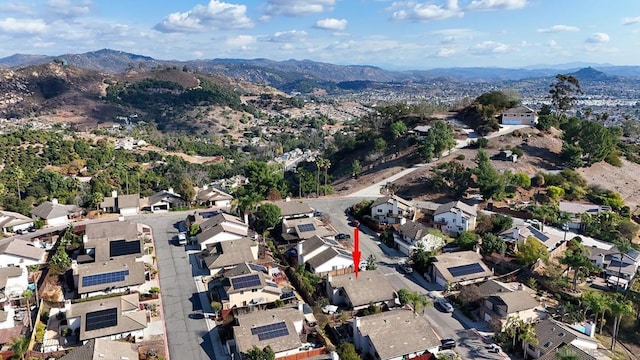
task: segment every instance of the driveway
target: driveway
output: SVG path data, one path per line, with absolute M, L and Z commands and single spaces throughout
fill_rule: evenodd
M 176 246 L 175 239 L 179 231 L 173 225 L 186 217 L 187 212 L 155 214 L 127 217 L 127 220 L 148 224 L 153 230 L 154 239 L 158 264 L 161 293 L 170 358 L 175 359 L 211 359 L 215 358 L 206 322 L 198 314 L 202 315 L 202 308 L 198 291 L 195 284 L 188 254 L 183 246 Z

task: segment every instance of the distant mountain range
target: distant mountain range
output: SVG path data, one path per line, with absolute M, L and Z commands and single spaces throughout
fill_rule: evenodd
M 158 67 L 174 66 L 219 74 L 255 83 L 267 84 L 286 91 L 302 91 L 306 88 L 321 87 L 327 88 L 339 86 L 344 82 L 372 82 L 393 83 L 422 82 L 443 79 L 451 81 L 472 81 L 477 82 L 514 81 L 532 78 L 551 77 L 559 73 L 575 73 L 590 80 L 602 80 L 608 77 L 640 77 L 640 66 L 615 66 L 607 64 L 569 63 L 563 69 L 557 66 L 543 65 L 539 68 L 531 67 L 517 69 L 486 67 L 471 67 L 441 68 L 429 70 L 392 71 L 373 66 L 341 65 L 304 60 L 275 61 L 266 59 L 220 59 L 184 61 L 160 60 L 145 56 L 107 49 L 79 54 L 67 54 L 56 56 L 17 54 L 0 59 L 0 66 L 15 68 L 51 62 L 55 60 L 82 68 L 108 73 L 117 73 L 146 70 Z M 589 72 L 584 72 L 584 65 L 591 65 Z

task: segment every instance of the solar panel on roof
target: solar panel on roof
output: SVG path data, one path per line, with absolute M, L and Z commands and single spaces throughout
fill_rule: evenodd
M 302 224 L 298 226 L 300 232 L 307 232 L 314 231 L 316 230 L 314 224 L 308 223 L 306 224 Z
M 527 228 L 535 237 L 544 242 L 545 242 L 550 239 L 549 238 L 549 237 L 544 234 L 533 226 L 528 226 Z
M 85 327 L 85 331 L 89 331 L 101 329 L 109 327 L 117 326 L 118 322 L 117 312 L 117 308 L 112 308 L 108 309 L 92 312 L 88 312 L 86 315 Z
M 472 263 L 474 264 L 460 265 L 462 266 L 449 267 L 448 270 L 454 278 L 455 277 L 459 277 L 477 273 L 481 273 L 484 272 L 484 268 L 478 263 Z
M 344 256 L 350 257 L 353 255 L 351 254 L 347 251 L 342 249 L 335 249 L 339 252 L 338 253 Z
M 258 336 L 259 341 L 261 341 L 289 335 L 289 332 L 286 326 L 286 322 L 278 322 L 280 323 L 271 324 L 263 326 L 259 326 L 251 329 L 251 333 Z
M 129 270 L 122 270 L 120 271 L 110 272 L 106 273 L 90 275 L 82 277 L 82 286 L 85 287 L 112 283 L 124 281 L 129 274 Z
M 110 249 L 110 257 L 114 257 L 126 255 L 139 254 L 141 251 L 141 244 L 139 240 L 134 241 L 119 240 L 115 241 L 111 241 L 109 245 Z
M 252 274 L 245 276 L 231 279 L 231 283 L 234 289 L 240 289 L 257 286 L 261 284 L 260 278 L 258 274 Z

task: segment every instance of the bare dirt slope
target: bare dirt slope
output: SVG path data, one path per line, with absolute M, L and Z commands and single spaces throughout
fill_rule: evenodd
M 588 168 L 579 169 L 578 172 L 586 179 L 589 184 L 598 185 L 604 188 L 620 193 L 625 203 L 633 209 L 640 205 L 640 165 L 623 159 L 623 165 L 620 167 L 616 167 L 604 162 L 597 163 Z

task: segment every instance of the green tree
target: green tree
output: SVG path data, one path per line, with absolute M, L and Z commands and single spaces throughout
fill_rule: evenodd
M 455 244 L 464 250 L 471 250 L 478 243 L 477 236 L 477 235 L 471 232 L 469 232 L 465 231 L 465 232 L 460 233 L 456 239 L 455 240 Z
M 511 179 L 511 183 L 515 186 L 516 186 L 527 189 L 531 186 L 531 179 L 528 174 L 524 173 L 517 173 L 513 175 Z
M 422 245 L 420 245 L 415 249 L 414 249 L 410 256 L 410 257 L 418 272 L 422 274 L 426 272 L 433 261 L 433 253 L 426 251 Z
M 516 257 L 521 264 L 528 267 L 533 265 L 539 259 L 547 260 L 549 255 L 546 247 L 540 242 L 532 237 L 528 237 L 522 244 L 518 244 L 518 249 Z
M 398 291 L 398 298 L 401 305 L 411 305 L 412 309 L 413 309 L 414 313 L 418 313 L 422 311 L 425 307 L 431 304 L 431 303 L 425 295 L 422 295 L 415 291 L 412 292 L 408 290 L 403 288 Z
M 11 349 L 14 353 L 13 358 L 16 359 L 25 360 L 25 356 L 28 351 L 30 339 L 22 335 L 14 339 L 11 343 Z
M 504 255 L 506 249 L 506 245 L 505 241 L 501 239 L 497 236 L 491 233 L 487 233 L 482 236 L 481 251 L 482 255 L 490 255 L 494 253 Z
M 15 167 L 9 170 L 9 174 L 15 179 L 17 188 L 17 195 L 19 200 L 22 200 L 20 188 L 20 183 L 25 177 L 24 171 L 19 167 Z
M 104 194 L 98 192 L 94 192 L 91 196 L 91 203 L 95 206 L 96 210 L 99 210 L 100 203 L 104 201 Z
M 281 216 L 281 211 L 279 207 L 273 204 L 269 203 L 265 203 L 260 206 L 255 214 L 256 219 L 254 225 L 255 229 L 258 233 L 262 233 L 276 226 L 280 220 Z
M 366 270 L 375 270 L 377 269 L 376 258 L 372 253 L 367 259 L 366 261 L 367 265 L 366 266 Z
M 271 348 L 272 347 L 268 346 L 262 349 L 254 345 L 253 348 L 246 352 L 246 360 L 275 360 L 275 354 Z
M 556 360 L 580 360 L 582 359 L 577 353 L 572 350 L 567 346 L 564 346 L 557 351 L 554 356 Z
M 573 269 L 574 273 L 573 284 L 573 290 L 576 291 L 577 287 L 577 282 L 578 278 L 582 271 L 591 269 L 591 263 L 589 259 L 589 251 L 580 243 L 573 238 L 568 244 L 567 250 L 565 251 L 564 256 L 560 259 L 560 263 L 567 265 L 567 274 L 569 271 L 569 269 Z
M 562 146 L 561 156 L 567 166 L 571 168 L 579 168 L 584 166 L 583 155 L 583 149 L 579 146 L 575 144 L 564 142 Z
M 57 246 L 56 251 L 52 257 L 49 264 L 53 273 L 62 274 L 70 268 L 71 264 L 71 259 L 67 253 L 63 244 Z
M 504 193 L 505 187 L 505 179 L 493 166 L 487 154 L 484 150 L 479 150 L 476 159 L 477 168 L 473 170 L 476 177 L 476 184 L 484 199 L 490 199 L 498 197 Z
M 194 200 L 196 195 L 194 187 L 192 180 L 187 177 L 182 177 L 176 185 L 175 189 L 176 193 L 180 195 L 187 203 L 190 207 L 192 201 Z
M 403 121 L 399 120 L 394 122 L 390 125 L 390 131 L 393 138 L 396 139 L 400 138 L 401 136 L 407 132 L 407 127 L 406 125 Z
M 599 333 L 602 333 L 602 328 L 605 322 L 605 315 L 607 311 L 609 311 L 612 300 L 608 294 L 602 292 L 592 291 L 587 291 L 582 294 L 580 298 L 580 302 L 585 310 L 591 310 L 595 314 L 596 322 L 599 323 Z
M 532 324 L 527 323 L 520 328 L 520 335 L 519 337 L 522 342 L 523 349 L 524 353 L 524 359 L 526 360 L 528 354 L 526 350 L 527 344 L 538 345 L 538 338 L 534 328 Z
M 555 201 L 557 201 L 564 196 L 565 192 L 563 188 L 556 186 L 550 185 L 549 187 L 548 185 L 546 192 L 549 197 L 550 198 Z
M 446 150 L 450 150 L 455 147 L 457 143 L 455 140 L 455 131 L 454 127 L 450 125 L 443 121 L 436 121 L 431 129 L 429 129 L 425 141 L 433 146 L 433 155 L 438 158 L 442 156 L 442 153 Z
M 611 305 L 610 309 L 611 313 L 614 318 L 613 331 L 612 341 L 610 350 L 614 352 L 616 344 L 618 340 L 618 335 L 620 328 L 620 323 L 622 318 L 626 316 L 633 315 L 634 312 L 632 303 L 624 298 L 618 294 L 616 294 Z
M 431 181 L 435 189 L 439 191 L 446 191 L 456 198 L 463 198 L 471 182 L 472 171 L 464 167 L 460 162 L 450 161 L 438 165 L 431 169 Z
M 582 94 L 580 84 L 578 79 L 571 75 L 557 74 L 555 83 L 551 84 L 549 92 L 552 104 L 554 108 L 557 117 L 563 114 L 568 110 L 572 108 L 577 98 L 576 96 Z
M 216 314 L 216 317 L 221 310 L 222 310 L 223 306 L 220 302 L 214 301 L 213 301 L 210 303 L 211 311 Z
M 355 159 L 352 163 L 351 165 L 352 171 L 353 176 L 357 178 L 362 172 L 363 170 L 362 165 L 361 165 L 359 160 Z
M 356 351 L 354 344 L 353 344 L 349 342 L 344 342 L 338 346 L 337 352 L 341 360 L 362 360 Z M 262 359 L 257 359 L 260 360 Z
M 200 225 L 196 223 L 194 223 L 190 225 L 189 230 L 189 236 L 195 236 L 199 233 L 201 229 L 200 230 Z

